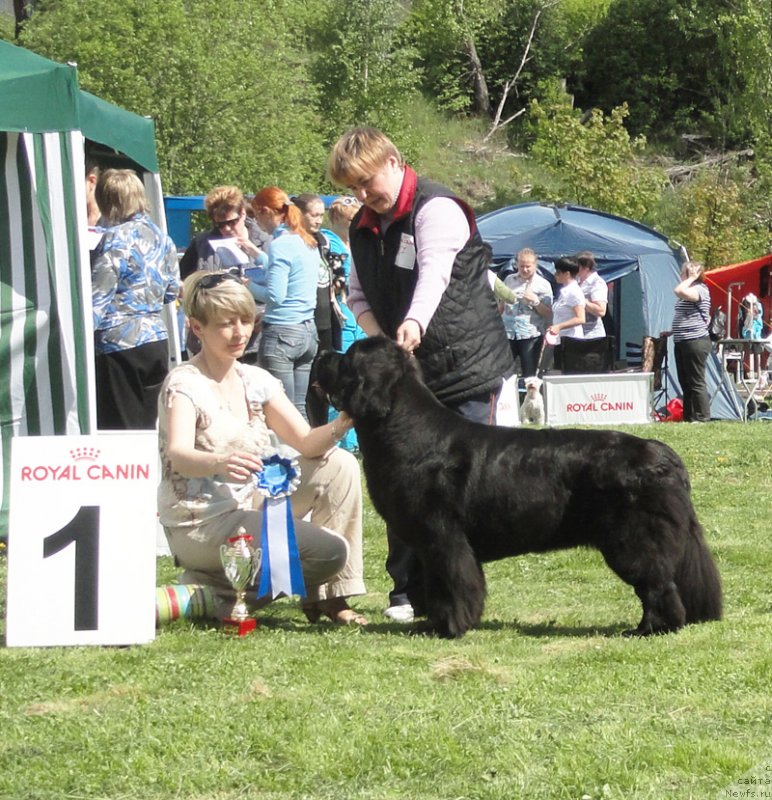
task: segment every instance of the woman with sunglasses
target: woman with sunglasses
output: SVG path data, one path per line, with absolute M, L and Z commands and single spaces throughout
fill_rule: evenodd
M 260 302 L 266 303 L 258 354 L 258 364 L 282 382 L 287 395 L 303 417 L 307 420 L 306 402 L 311 366 L 318 348 L 318 338 L 315 322 L 319 260 L 316 238 L 306 228 L 301 211 L 290 200 L 287 194 L 279 188 L 271 186 L 261 189 L 251 201 L 256 220 L 261 227 L 272 235 L 265 285 L 253 291 L 253 296 Z
M 358 463 L 351 454 L 334 446 L 353 424 L 346 416 L 312 430 L 287 396 L 280 381 L 262 369 L 237 362 L 250 336 L 254 319 L 254 301 L 243 283 L 231 274 L 198 271 L 184 281 L 184 310 L 201 345 L 200 353 L 171 371 L 163 386 L 159 402 L 159 444 L 162 472 L 158 495 L 159 516 L 176 560 L 185 569 L 180 582 L 209 585 L 216 594 L 218 614 L 222 618 L 232 607 L 234 594 L 220 561 L 219 548 L 242 527 L 259 541 L 262 525 L 262 497 L 256 490 L 253 476 L 263 468 L 261 458 L 275 451 L 271 433 L 300 453 L 301 484 L 290 500 L 307 595 L 303 610 L 311 623 L 325 615 L 336 623 L 366 624 L 366 619 L 348 606 L 347 597 L 365 594 L 362 559 L 362 499 Z M 268 597 L 257 601 L 252 593 L 254 607 L 270 602 Z
M 242 191 L 236 186 L 226 185 L 213 188 L 206 196 L 204 202 L 207 215 L 212 223 L 212 228 L 196 235 L 180 260 L 180 275 L 183 280 L 197 270 L 230 270 L 240 275 L 254 296 L 258 285 L 264 284 L 267 261 L 267 248 L 270 242 L 270 235 L 265 232 L 248 215 L 248 207 Z M 260 329 L 259 321 L 264 311 L 264 305 L 259 305 L 255 328 L 242 360 L 246 363 L 256 364 Z M 200 345 L 189 329 L 185 345 L 189 356 L 197 353 Z M 231 246 L 241 250 L 243 257 L 233 252 Z M 228 246 L 222 246 L 226 240 Z
M 207 215 L 212 224 L 210 229 L 196 235 L 189 245 L 180 261 L 180 273 L 183 280 L 198 269 L 217 270 L 230 268 L 231 263 L 223 263 L 217 252 L 216 241 L 224 239 L 235 239 L 236 245 L 244 254 L 248 262 L 245 266 L 246 271 L 252 268 L 265 265 L 267 261 L 265 252 L 271 237 L 247 216 L 247 203 L 241 190 L 235 186 L 220 186 L 212 189 L 205 197 L 204 204 Z

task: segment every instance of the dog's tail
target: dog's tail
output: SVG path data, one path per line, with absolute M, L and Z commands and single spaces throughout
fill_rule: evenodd
M 715 561 L 704 539 L 702 528 L 694 513 L 692 512 L 685 550 L 681 561 L 677 568 L 675 580 L 686 614 L 686 623 L 695 623 L 720 619 L 722 614 L 722 593 L 720 577 Z

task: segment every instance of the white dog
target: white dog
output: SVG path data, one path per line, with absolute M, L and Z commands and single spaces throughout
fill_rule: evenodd
M 525 379 L 526 394 L 520 409 L 520 419 L 523 424 L 530 424 L 543 425 L 545 418 L 544 402 L 541 393 L 542 380 L 536 377 L 529 377 Z

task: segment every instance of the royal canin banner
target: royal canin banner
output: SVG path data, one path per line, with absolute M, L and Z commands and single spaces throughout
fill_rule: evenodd
M 150 642 L 155 636 L 155 603 L 158 458 L 156 431 L 105 432 L 91 436 L 42 436 L 16 437 L 12 440 L 7 588 L 6 646 L 123 645 Z
M 651 412 L 653 373 L 618 373 L 598 375 L 549 375 L 544 378 L 546 409 L 546 421 L 548 425 L 605 425 L 647 423 L 652 421 Z

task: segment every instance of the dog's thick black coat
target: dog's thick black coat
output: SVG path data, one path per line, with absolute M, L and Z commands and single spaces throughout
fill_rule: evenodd
M 374 506 L 397 536 L 416 549 L 425 570 L 427 613 L 431 630 L 442 636 L 459 637 L 480 622 L 486 591 L 481 563 L 519 554 L 582 546 L 598 548 L 610 568 L 634 589 L 643 606 L 643 617 L 634 632 L 641 635 L 678 630 L 683 624 L 720 619 L 722 605 L 720 579 L 692 505 L 687 471 L 678 455 L 664 443 L 618 432 L 563 429 L 510 429 L 474 424 L 442 406 L 422 382 L 414 360 L 388 339 L 377 337 L 356 342 L 345 354 L 325 353 L 319 363 L 318 382 L 335 406 L 346 411 L 354 420 L 369 493 Z

